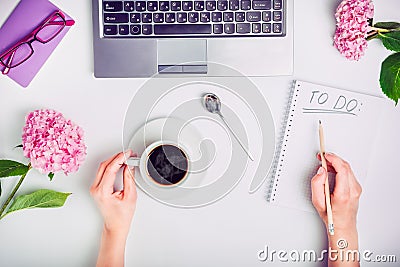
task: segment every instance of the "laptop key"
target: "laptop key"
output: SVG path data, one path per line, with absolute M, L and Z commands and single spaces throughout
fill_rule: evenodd
M 239 0 L 230 0 L 229 3 L 229 10 L 230 10 L 234 11 L 239 10 Z
M 251 24 L 249 23 L 237 23 L 236 26 L 236 32 L 241 34 L 250 33 L 251 29 Z
M 271 21 L 271 11 L 263 11 L 262 14 L 262 19 L 264 22 L 268 22 Z
M 204 1 L 195 1 L 194 4 L 194 10 L 199 11 L 203 11 L 204 9 Z
M 251 1 L 247 0 L 242 0 L 241 3 L 241 9 L 244 10 L 250 10 L 251 8 Z
M 215 11 L 216 9 L 216 1 L 206 1 L 206 10 L 209 11 Z
M 151 35 L 153 32 L 152 25 L 150 24 L 143 24 L 142 27 L 142 33 L 145 35 Z
M 213 24 L 213 33 L 216 34 L 222 34 L 223 32 L 223 24 Z
M 228 2 L 223 0 L 219 0 L 218 2 L 217 0 L 217 9 L 220 11 L 224 11 L 228 9 Z
M 141 26 L 139 25 L 131 25 L 130 30 L 131 28 L 131 34 L 134 35 L 139 35 L 141 32 Z
M 119 25 L 119 34 L 122 35 L 128 35 L 129 33 L 129 25 Z
M 212 33 L 211 24 L 156 24 L 158 25 L 154 25 L 154 33 L 157 35 L 166 35 L 185 34 L 210 34 Z
M 273 32 L 276 33 L 282 33 L 282 24 L 280 23 L 274 23 L 273 26 Z
M 187 13 L 183 12 L 178 12 L 177 15 L 177 22 L 180 23 L 186 23 L 187 21 Z
M 154 13 L 153 15 L 153 19 L 154 23 L 163 23 L 164 21 L 164 13 Z
M 179 1 L 171 1 L 171 10 L 174 11 L 181 11 L 181 2 Z
M 263 33 L 271 33 L 271 23 L 263 23 L 262 25 L 262 29 Z
M 133 23 L 140 23 L 140 13 L 130 13 L 130 22 Z
M 233 22 L 234 20 L 234 16 L 233 12 L 224 12 L 223 14 L 223 18 L 224 22 Z
M 259 23 L 253 23 L 252 26 L 252 32 L 255 33 L 260 33 L 261 31 L 261 24 Z
M 103 31 L 105 35 L 116 35 L 117 33 L 117 25 L 104 25 L 104 29 Z
M 275 10 L 280 9 L 282 9 L 282 0 L 273 0 L 273 7 Z
M 136 11 L 140 12 L 142 11 L 146 11 L 146 1 L 136 1 L 135 5 Z
M 160 1 L 159 4 L 159 10 L 162 11 L 169 11 L 169 1 Z
M 235 24 L 231 23 L 228 23 L 224 24 L 224 32 L 227 34 L 233 34 L 235 30 Z
M 200 15 L 200 21 L 204 23 L 210 22 L 210 12 L 201 12 Z
M 249 22 L 257 22 L 261 21 L 261 12 L 257 11 L 252 11 L 254 12 L 247 12 L 246 15 L 246 20 Z
M 152 21 L 152 14 L 150 13 L 141 13 L 142 17 L 142 22 L 145 23 L 151 23 Z
M 175 18 L 175 13 L 169 13 L 171 12 L 165 14 L 165 22 L 170 23 L 174 23 L 176 19 Z
M 282 12 L 280 11 L 274 11 L 273 14 L 273 20 L 276 21 L 281 21 L 282 19 Z
M 199 13 L 197 12 L 189 12 L 188 17 L 188 21 L 191 23 L 195 23 L 199 21 Z
M 192 11 L 193 9 L 193 2 L 189 1 L 183 1 L 182 4 L 182 10 L 185 11 Z
M 254 0 L 253 3 L 253 9 L 256 10 L 267 10 L 271 9 L 271 0 Z
M 150 11 L 156 11 L 158 10 L 158 6 L 157 1 L 147 1 L 147 10 Z
M 129 21 L 129 14 L 127 13 L 104 13 L 104 22 L 107 23 L 128 23 Z
M 135 10 L 134 1 L 125 1 L 124 4 L 124 11 L 129 12 L 131 12 Z
M 212 12 L 212 22 L 221 22 L 222 20 L 222 13 L 220 12 Z
M 103 10 L 107 12 L 119 12 L 123 10 L 123 2 L 121 1 L 104 1 L 103 4 Z
M 245 13 L 243 12 L 235 12 L 235 21 L 238 22 L 244 22 L 245 20 Z

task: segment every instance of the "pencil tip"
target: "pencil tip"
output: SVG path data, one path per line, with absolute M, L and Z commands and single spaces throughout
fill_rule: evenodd
M 321 124 L 321 120 L 319 120 L 319 124 Z

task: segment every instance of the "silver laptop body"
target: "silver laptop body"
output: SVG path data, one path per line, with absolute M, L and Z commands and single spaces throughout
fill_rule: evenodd
M 92 0 L 93 18 L 94 66 L 94 75 L 98 78 L 121 78 L 150 77 L 158 73 L 168 76 L 186 75 L 229 76 L 235 76 L 239 73 L 248 76 L 268 76 L 289 75 L 293 74 L 293 18 L 294 0 L 283 0 L 285 4 L 285 37 L 259 37 L 255 36 L 243 37 L 227 37 L 193 38 L 184 35 L 167 36 L 151 38 L 110 38 L 104 34 L 104 20 L 109 19 L 104 13 L 103 0 Z M 239 72 L 229 72 L 229 69 L 234 69 Z

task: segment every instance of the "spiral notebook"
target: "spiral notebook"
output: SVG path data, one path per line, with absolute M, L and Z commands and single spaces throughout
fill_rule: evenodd
M 370 157 L 377 134 L 378 126 L 382 112 L 384 102 L 382 98 L 301 81 L 296 81 L 291 92 L 290 102 L 284 122 L 285 126 L 281 136 L 279 155 L 277 155 L 272 177 L 268 186 L 267 200 L 272 203 L 276 203 L 280 205 L 307 211 L 314 211 L 311 200 L 311 191 L 310 180 L 315 174 L 320 164 L 316 157 L 319 150 L 319 140 L 318 131 L 319 119 L 323 123 L 324 130 L 326 151 L 335 153 L 350 163 L 357 178 L 361 184 L 365 180 Z

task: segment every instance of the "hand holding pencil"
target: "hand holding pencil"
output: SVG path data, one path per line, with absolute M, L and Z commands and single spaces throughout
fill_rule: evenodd
M 330 193 L 329 183 L 328 176 L 326 176 L 324 188 L 325 192 L 325 201 L 327 213 L 328 229 L 328 231 L 330 235 L 334 235 L 334 228 L 332 210 L 331 204 Z M 322 167 L 326 170 L 327 170 L 327 163 L 325 157 L 325 140 L 322 124 L 320 120 L 319 123 L 319 133 L 320 153 L 322 163 Z
M 325 152 L 324 136 L 321 125 L 319 129 L 320 135 L 320 153 L 317 154 L 317 159 L 321 161 L 322 165 L 319 169 L 317 173 L 312 179 L 311 183 L 312 193 L 312 202 L 318 212 L 325 223 L 329 233 L 329 223 L 332 223 L 331 219 L 335 220 L 335 228 L 343 229 L 348 227 L 350 223 L 355 224 L 359 198 L 362 190 L 351 168 L 350 164 L 335 154 Z M 328 176 L 328 172 L 335 173 L 335 187 L 333 190 L 332 194 L 329 193 Z M 330 220 L 328 208 L 332 209 L 332 217 Z M 327 205 L 328 199 L 331 205 Z M 320 157 L 322 153 L 324 156 Z
M 328 233 L 329 247 L 338 250 L 338 242 L 344 238 L 348 244 L 346 249 L 351 250 L 358 250 L 358 237 L 356 223 L 359 200 L 362 190 L 360 185 L 354 175 L 349 163 L 348 163 L 335 154 L 329 153 L 324 153 L 326 164 L 326 168 L 321 166 L 316 175 L 311 179 L 312 198 L 312 202 L 318 213 L 325 225 Z M 327 181 L 328 172 L 335 173 L 335 186 L 332 194 L 329 194 L 332 211 L 332 216 L 334 220 L 334 235 L 329 235 L 329 225 L 326 201 L 325 185 Z M 330 266 L 342 266 L 339 262 L 332 262 Z M 321 161 L 323 158 L 319 152 L 316 157 Z M 347 266 L 360 266 L 356 263 Z

